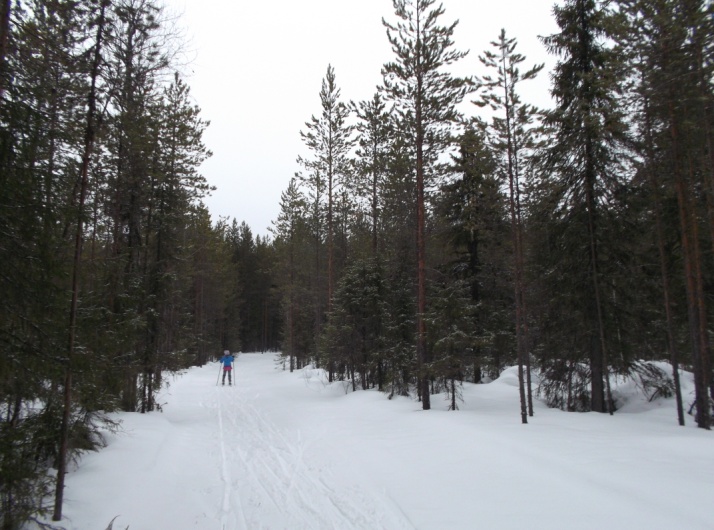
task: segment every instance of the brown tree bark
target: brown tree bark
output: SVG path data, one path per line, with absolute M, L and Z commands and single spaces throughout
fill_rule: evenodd
M 666 318 L 667 336 L 667 341 L 672 371 L 677 409 L 678 422 L 680 426 L 684 426 L 685 422 L 683 404 L 679 374 L 679 357 L 674 337 L 674 326 L 672 314 L 671 293 L 669 278 L 669 273 L 666 260 L 665 239 L 662 218 L 662 202 L 659 191 L 659 185 L 655 171 L 651 168 L 649 172 L 650 182 L 653 190 L 657 244 L 660 260 L 660 267 L 663 289 L 663 300 Z M 651 129 L 649 118 L 649 113 L 646 109 L 645 113 L 646 125 L 646 147 L 650 164 L 654 164 L 655 159 L 652 139 L 650 135 Z
M 418 365 L 419 391 L 423 410 L 430 410 L 430 391 L 428 367 L 429 359 L 427 348 L 426 325 L 426 279 L 425 204 L 424 183 L 425 179 L 424 156 L 424 135 L 423 100 L 424 94 L 421 49 L 421 12 L 417 8 L 416 13 L 417 36 L 416 47 L 416 80 L 415 111 L 416 145 L 416 215 L 417 279 L 417 337 L 416 349 Z
M 514 256 L 515 272 L 514 291 L 516 323 L 516 341 L 520 406 L 522 423 L 527 424 L 528 420 L 523 363 L 524 359 L 523 315 L 523 297 L 522 293 L 523 285 L 523 269 L 519 220 L 520 216 L 517 207 L 517 176 L 515 172 L 515 159 L 516 155 L 512 130 L 512 106 L 509 92 L 510 88 L 508 74 L 509 70 L 506 61 L 506 49 L 501 47 L 502 57 L 501 55 L 504 84 L 504 101 L 506 116 L 507 154 L 507 166 L 509 185 L 509 205 L 511 221 L 512 242 L 514 247 Z
M 702 323 L 706 321 L 706 315 L 698 314 L 703 306 L 703 301 L 699 299 L 701 291 L 701 278 L 698 273 L 697 257 L 699 253 L 696 248 L 697 240 L 696 217 L 693 213 L 693 208 L 686 178 L 680 166 L 679 145 L 679 131 L 671 99 L 669 110 L 670 118 L 670 135 L 672 143 L 672 161 L 674 165 L 675 187 L 677 195 L 680 223 L 682 252 L 683 256 L 687 303 L 694 374 L 697 417 L 697 424 L 699 428 L 710 429 L 710 420 L 707 378 L 703 372 L 705 367 L 703 362 L 704 354 L 706 328 L 701 329 Z
M 69 313 L 68 346 L 65 371 L 63 413 L 60 431 L 60 445 L 58 457 L 58 466 L 55 493 L 55 501 L 52 520 L 57 521 L 61 520 L 65 479 L 67 467 L 68 447 L 72 402 L 72 372 L 76 333 L 77 311 L 79 291 L 79 275 L 81 264 L 83 234 L 84 206 L 87 192 L 89 176 L 89 166 L 94 146 L 97 123 L 96 109 L 97 97 L 97 80 L 99 76 L 99 70 L 105 22 L 105 11 L 109 4 L 108 0 L 102 1 L 91 73 L 91 85 L 88 97 L 87 120 L 85 132 L 84 150 L 80 170 L 80 190 L 77 208 L 77 223 L 75 236 L 70 309 Z

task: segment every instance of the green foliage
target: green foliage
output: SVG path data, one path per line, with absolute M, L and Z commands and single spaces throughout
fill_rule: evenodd
M 0 425 L 0 522 L 1 528 L 15 529 L 35 515 L 45 515 L 48 509 L 45 499 L 51 491 L 51 479 L 46 472 L 46 464 L 44 460 L 38 460 L 34 443 L 37 435 L 36 424 L 30 421 L 19 421 L 12 423 L 3 421 Z
M 674 396 L 674 385 L 671 377 L 660 367 L 650 362 L 640 362 L 633 363 L 632 369 L 633 377 L 637 379 L 637 385 L 641 388 L 644 395 L 651 401 L 661 398 L 668 398 Z
M 337 367 L 337 378 L 342 379 L 349 377 L 355 390 L 358 384 L 364 389 L 376 386 L 380 389 L 384 387 L 384 368 L 377 356 L 384 350 L 383 328 L 386 314 L 385 300 L 387 293 L 382 265 L 376 260 L 355 262 L 347 268 L 336 289 L 332 312 L 328 316 L 328 322 L 324 330 L 321 350 L 326 356 L 326 360 Z
M 590 387 L 591 373 L 588 365 L 563 359 L 545 359 L 541 366 L 541 382 L 538 388 L 538 392 L 544 399 L 549 407 L 570 411 L 586 412 L 591 410 L 591 400 Z
M 103 413 L 119 409 L 149 411 L 156 409 L 155 396 L 163 383 L 162 373 L 207 360 L 202 344 L 220 352 L 227 296 L 230 258 L 221 226 L 213 226 L 201 200 L 210 190 L 197 168 L 210 154 L 201 141 L 206 127 L 185 83 L 176 74 L 171 79 L 168 48 L 171 38 L 164 33 L 161 11 L 152 0 L 78 3 L 35 0 L 14 4 L 6 71 L 11 74 L 0 103 L 0 255 L 4 263 L 0 281 L 0 453 L 3 528 L 15 528 L 45 508 L 49 470 L 59 459 L 65 373 L 70 370 L 73 376 L 69 408 L 69 458 L 101 445 L 97 425 L 106 425 Z M 77 272 L 77 308 L 73 350 L 67 349 L 72 270 Z M 80 160 L 89 155 L 86 198 L 80 198 Z M 98 70 L 91 69 L 94 52 L 99 52 Z M 196 285 L 202 285 L 201 305 L 197 304 Z M 90 99 L 99 113 L 91 122 Z M 102 22 L 113 30 L 99 33 Z M 94 143 L 87 143 L 92 126 Z M 83 249 L 75 262 L 75 248 Z
M 626 239 L 614 238 L 622 219 L 619 214 L 626 208 L 621 191 L 628 183 L 628 132 L 620 97 L 623 87 L 622 56 L 607 41 L 612 12 L 600 2 L 593 0 L 571 0 L 553 10 L 561 32 L 542 39 L 548 50 L 559 58 L 553 73 L 552 93 L 557 105 L 545 114 L 546 142 L 539 153 L 532 195 L 534 219 L 533 241 L 535 246 L 536 276 L 544 291 L 548 318 L 543 320 L 541 335 L 546 342 L 544 351 L 561 352 L 566 344 L 577 352 L 577 362 L 588 360 L 590 366 L 592 410 L 605 411 L 609 398 L 609 365 L 623 358 L 614 341 L 618 300 L 616 276 L 628 265 L 620 260 L 628 256 L 627 243 L 636 237 L 628 231 Z
M 456 381 L 463 381 L 474 360 L 474 353 L 477 345 L 476 334 L 477 318 L 476 320 L 477 309 L 472 299 L 468 282 L 459 280 L 449 282 L 432 289 L 430 310 L 426 320 L 430 331 L 431 348 L 433 359 L 427 368 L 430 377 L 437 380 L 451 398 L 451 410 L 457 410 Z
M 310 156 L 297 158 L 301 170 L 286 188 L 271 239 L 255 235 L 246 223 L 213 220 L 201 201 L 211 190 L 199 169 L 210 153 L 202 139 L 207 126 L 184 80 L 174 72 L 160 7 L 152 0 L 91 2 L 15 1 L 0 109 L 0 486 L 2 526 L 14 528 L 46 509 L 50 470 L 58 457 L 65 372 L 73 373 L 69 437 L 72 455 L 98 447 L 102 413 L 120 409 L 152 412 L 166 373 L 208 361 L 223 350 L 282 350 L 293 370 L 314 361 L 356 388 L 378 388 L 391 396 L 443 391 L 456 410 L 461 381 L 494 377 L 526 351 L 541 367 L 540 394 L 550 406 L 576 411 L 596 408 L 609 374 L 633 376 L 651 398 L 672 392 L 670 379 L 652 365 L 632 359 L 661 359 L 665 350 L 696 372 L 698 399 L 705 401 L 711 378 L 710 353 L 691 326 L 709 330 L 712 235 L 713 25 L 711 1 L 569 0 L 553 10 L 560 32 L 542 40 L 558 61 L 552 76 L 555 107 L 546 113 L 533 165 L 535 109 L 521 102 L 515 87 L 541 69 L 518 70 L 524 59 L 504 30 L 480 63 L 492 72 L 474 78 L 484 91 L 479 104 L 498 113 L 489 125 L 478 119 L 462 119 L 458 106 L 474 86 L 470 79 L 451 76 L 449 68 L 466 55 L 453 49 L 455 24 L 441 26 L 444 9 L 430 0 L 393 0 L 395 23 L 383 22 L 395 59 L 383 66 L 384 82 L 370 101 L 344 105 L 330 65 L 320 91 L 321 110 L 301 135 Z M 80 166 L 85 146 L 90 88 L 98 110 L 84 209 L 79 210 Z M 68 353 L 68 320 L 76 230 L 81 225 L 75 348 Z M 106 6 L 107 40 L 96 47 L 101 5 Z M 93 75 L 91 50 L 100 51 L 99 68 Z M 514 330 L 514 307 L 524 311 Z

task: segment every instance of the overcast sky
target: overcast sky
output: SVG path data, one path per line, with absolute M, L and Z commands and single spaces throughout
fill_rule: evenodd
M 163 0 L 170 13 L 180 13 L 179 24 L 186 36 L 188 62 L 183 72 L 204 118 L 212 122 L 204 136 L 205 144 L 215 153 L 201 168 L 202 173 L 217 190 L 205 202 L 215 221 L 220 216 L 245 221 L 256 235 L 269 235 L 267 228 L 278 215 L 280 195 L 298 168 L 295 160 L 298 155 L 307 155 L 299 134 L 311 116 L 320 114 L 319 92 L 328 64 L 332 64 L 344 102 L 370 99 L 381 80 L 381 66 L 394 59 L 381 21 L 395 22 L 392 0 Z M 556 0 L 443 0 L 445 12 L 440 24 L 446 25 L 459 20 L 454 37 L 456 49 L 471 51 L 458 68 L 459 75 L 485 75 L 478 57 L 505 27 L 507 36 L 518 38 L 518 51 L 527 57 L 523 70 L 538 62 L 546 62 L 546 67 L 537 80 L 522 84 L 522 96 L 525 102 L 543 106 L 549 106 L 549 69 L 554 62 L 537 38 L 558 31 L 551 12 Z

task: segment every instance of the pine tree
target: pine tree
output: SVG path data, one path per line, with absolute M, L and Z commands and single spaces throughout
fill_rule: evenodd
M 65 237 L 78 216 L 72 185 L 78 182 L 77 163 L 83 152 L 86 110 L 91 60 L 90 53 L 78 59 L 78 49 L 88 49 L 96 34 L 91 18 L 94 9 L 77 9 L 38 0 L 13 6 L 10 25 L 10 3 L 3 4 L 0 35 L 2 54 L 0 69 L 0 222 L 0 255 L 4 269 L 0 282 L 0 398 L 7 406 L 0 428 L 0 525 L 9 528 L 19 527 L 33 512 L 47 514 L 46 501 L 51 498 L 50 480 L 44 472 L 58 457 L 60 441 L 58 436 L 63 414 L 61 383 L 66 372 L 68 290 L 67 276 L 72 263 L 71 241 Z
M 466 53 L 454 50 L 452 38 L 457 22 L 447 26 L 439 26 L 439 19 L 444 13 L 443 6 L 433 8 L 434 0 L 393 0 L 395 15 L 399 20 L 395 26 L 383 20 L 396 61 L 384 64 L 383 72 L 386 95 L 395 105 L 413 147 L 416 194 L 417 310 L 417 356 L 419 364 L 419 392 L 424 410 L 430 409 L 429 370 L 430 356 L 427 346 L 425 314 L 427 310 L 426 262 L 426 191 L 439 176 L 438 158 L 452 144 L 451 128 L 458 118 L 457 106 L 469 91 L 469 82 L 445 72 L 445 68 L 464 57 Z
M 336 197 L 344 184 L 349 172 L 348 155 L 353 143 L 351 136 L 352 128 L 345 124 L 350 110 L 340 99 L 341 92 L 337 85 L 333 66 L 328 65 L 326 76 L 323 80 L 320 95 L 322 111 L 319 117 L 312 116 L 311 121 L 306 123 L 307 131 L 300 133 L 312 156 L 309 160 L 301 159 L 302 164 L 312 172 L 324 179 L 325 207 L 327 250 L 327 308 L 329 312 L 335 280 L 334 261 L 334 214 Z
M 371 100 L 361 102 L 355 107 L 354 111 L 359 121 L 355 128 L 359 135 L 359 146 L 356 153 L 358 164 L 358 168 L 353 186 L 357 196 L 367 202 L 369 215 L 371 219 L 371 255 L 376 258 L 379 249 L 380 212 L 382 208 L 382 199 L 388 152 L 388 143 L 391 137 L 389 114 L 385 103 L 379 93 L 376 93 Z
M 150 291 L 158 289 L 158 272 L 154 265 L 157 255 L 154 244 L 161 241 L 161 237 L 153 238 L 157 202 L 154 194 L 165 192 L 167 180 L 161 178 L 166 168 L 162 166 L 161 141 L 169 141 L 169 132 L 161 130 L 162 113 L 159 109 L 164 96 L 160 81 L 169 71 L 168 50 L 164 47 L 170 37 L 162 32 L 162 11 L 153 0 L 117 0 L 113 6 L 113 32 L 107 69 L 107 81 L 113 87 L 111 104 L 112 114 L 106 121 L 108 131 L 98 165 L 102 170 L 101 193 L 106 197 L 103 206 L 111 242 L 107 250 L 114 256 L 106 270 L 106 281 L 111 287 L 107 297 L 117 330 L 116 348 L 123 353 L 121 371 L 123 375 L 122 406 L 126 411 L 147 410 L 148 388 L 156 333 L 155 300 Z M 169 145 L 164 157 L 172 156 Z M 171 113 L 176 109 L 164 109 Z
M 331 308 L 336 273 L 335 268 L 335 219 L 336 201 L 346 183 L 350 171 L 348 155 L 353 145 L 352 128 L 345 123 L 350 113 L 347 105 L 340 101 L 341 92 L 337 85 L 333 66 L 328 65 L 326 75 L 322 82 L 320 97 L 322 111 L 319 117 L 313 116 L 306 124 L 307 131 L 301 131 L 301 136 L 305 145 L 312 155 L 308 158 L 299 157 L 297 162 L 307 170 L 307 175 L 297 174 L 298 179 L 307 190 L 314 233 L 315 271 L 315 293 L 317 300 L 315 307 L 315 337 L 320 336 L 325 315 Z M 326 283 L 321 280 L 322 272 L 321 249 L 324 240 L 327 255 L 326 272 Z M 333 375 L 333 366 L 328 365 L 330 381 Z
M 0 399 L 10 407 L 0 426 L 0 527 L 17 527 L 34 512 L 44 516 L 51 493 L 46 468 L 57 464 L 55 518 L 60 519 L 66 462 L 79 451 L 95 448 L 100 438 L 95 430 L 105 411 L 116 410 L 121 400 L 132 411 L 140 398 L 144 410 L 151 410 L 162 370 L 184 367 L 189 362 L 185 354 L 194 344 L 189 321 L 190 251 L 193 214 L 201 212 L 200 199 L 207 190 L 196 169 L 207 153 L 199 141 L 203 127 L 196 108 L 188 103 L 188 89 L 179 79 L 162 91 L 168 64 L 160 10 L 149 0 L 123 0 L 81 3 L 34 0 L 13 4 L 12 26 L 1 72 L 4 92 L 0 104 L 0 250 L 7 273 L 0 278 L 0 315 Z M 213 266 L 206 274 L 217 285 L 229 286 L 223 277 L 220 228 L 213 229 L 206 211 L 208 231 L 195 239 L 213 242 L 216 253 L 205 257 Z M 220 314 L 224 307 L 217 295 L 206 301 Z
M 650 184 L 649 195 L 653 201 L 667 332 L 667 340 L 678 403 L 679 424 L 684 424 L 682 400 L 678 388 L 678 345 L 676 339 L 678 323 L 685 321 L 673 312 L 676 305 L 687 307 L 689 345 L 695 376 L 695 389 L 698 427 L 708 429 L 711 425 L 710 393 L 714 396 L 711 372 L 711 348 L 707 330 L 710 311 L 707 306 L 704 286 L 710 281 L 711 270 L 703 256 L 714 244 L 712 137 L 714 92 L 706 79 L 711 79 L 713 50 L 710 45 L 714 32 L 714 7 L 711 2 L 699 1 L 661 0 L 648 2 L 619 0 L 623 22 L 617 35 L 619 44 L 628 52 L 630 63 L 637 75 L 633 83 L 642 141 L 643 172 Z M 674 265 L 668 257 L 670 246 L 679 250 L 683 267 L 681 279 L 673 273 Z M 678 231 L 667 230 L 671 226 L 678 226 Z
M 532 396 L 529 362 L 530 352 L 526 351 L 527 338 L 527 317 L 525 291 L 524 239 L 521 206 L 521 185 L 523 168 L 526 164 L 527 150 L 533 147 L 531 123 L 538 110 L 521 102 L 517 87 L 520 82 L 532 79 L 542 70 L 543 64 L 533 66 L 522 75 L 518 67 L 526 58 L 516 52 L 517 40 L 506 38 L 506 32 L 502 29 L 498 39 L 492 45 L 495 51 L 486 50 L 479 58 L 483 66 L 496 71 L 495 78 L 488 75 L 479 80 L 478 85 L 485 90 L 480 101 L 476 102 L 479 106 L 489 106 L 495 113 L 491 127 L 494 150 L 499 153 L 500 172 L 508 183 L 512 241 L 514 252 L 514 272 L 516 340 L 522 423 L 527 423 L 527 415 L 533 415 Z M 527 363 L 527 400 L 523 365 Z
M 107 23 L 106 12 L 109 0 L 105 0 L 101 5 L 96 30 L 97 34 L 93 49 L 93 57 L 91 69 L 91 85 L 89 89 L 85 137 L 79 173 L 79 186 L 77 204 L 77 216 L 74 242 L 71 283 L 71 299 L 69 313 L 68 340 L 64 384 L 63 412 L 60 433 L 55 503 L 52 519 L 56 521 L 61 520 L 65 479 L 69 447 L 70 421 L 73 408 L 72 397 L 73 376 L 76 341 L 78 302 L 80 291 L 80 269 L 82 261 L 82 251 L 84 236 L 84 210 L 89 184 L 89 167 L 95 144 L 97 123 L 99 119 L 97 105 L 97 85 L 99 81 L 99 70 L 102 59 L 104 39 Z

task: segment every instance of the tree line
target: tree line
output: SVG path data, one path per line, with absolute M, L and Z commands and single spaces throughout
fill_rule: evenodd
M 713 391 L 709 334 L 714 220 L 714 160 L 712 156 L 714 7 L 711 1 L 567 0 L 552 9 L 559 31 L 540 40 L 557 61 L 551 75 L 552 109 L 539 109 L 523 100 L 528 81 L 541 73 L 543 64 L 530 65 L 504 29 L 478 57 L 479 72 L 470 77 L 457 77 L 452 66 L 467 57 L 452 40 L 457 22 L 445 22 L 445 7 L 430 0 L 393 0 L 394 16 L 383 21 L 394 59 L 382 66 L 383 81 L 370 100 L 344 102 L 333 65 L 328 65 L 319 94 L 321 107 L 301 131 L 305 152 L 297 158 L 298 170 L 281 196 L 280 213 L 272 228 L 283 303 L 283 355 L 291 370 L 313 362 L 326 369 L 330 380 L 346 380 L 355 388 L 377 388 L 393 395 L 415 395 L 428 410 L 432 394 L 445 391 L 452 409 L 458 408 L 459 382 L 495 378 L 508 365 L 518 366 L 522 423 L 532 415 L 534 391 L 551 406 L 573 411 L 615 412 L 618 403 L 610 384 L 617 376 L 634 377 L 653 393 L 676 395 L 679 423 L 684 425 L 686 408 L 701 428 L 710 429 Z M 681 366 L 695 373 L 695 396 L 681 396 L 678 372 Z M 673 372 L 667 373 L 650 361 L 670 362 Z M 531 374 L 540 376 L 536 389 Z
M 228 219 L 212 220 L 202 200 L 212 191 L 199 167 L 212 154 L 201 138 L 207 126 L 180 72 L 180 38 L 170 32 L 166 14 L 155 0 L 2 0 L 0 19 L 0 403 L 0 526 L 9 530 L 48 514 L 60 521 L 66 466 L 73 456 L 101 445 L 100 429 L 112 426 L 108 411 L 150 412 L 161 407 L 155 398 L 171 373 L 212 360 L 222 351 L 279 351 L 290 371 L 311 364 L 324 368 L 330 380 L 396 395 L 415 396 L 427 410 L 435 393 L 445 393 L 450 409 L 458 409 L 461 382 L 493 380 L 508 366 L 518 366 L 521 422 L 533 415 L 534 394 L 562 410 L 615 412 L 618 404 L 610 383 L 618 376 L 636 377 L 650 394 L 676 395 L 680 425 L 689 410 L 700 428 L 711 428 L 712 371 L 709 338 L 714 231 L 713 78 L 714 6 L 705 0 L 566 0 L 552 10 L 560 31 L 541 40 L 557 62 L 551 76 L 552 109 L 538 109 L 522 99 L 529 80 L 544 73 L 542 64 L 529 65 L 506 30 L 496 31 L 490 48 L 478 54 L 473 77 L 454 76 L 453 66 L 471 58 L 452 41 L 457 22 L 444 22 L 447 11 L 433 0 L 393 0 L 393 14 L 382 21 L 394 58 L 382 66 L 383 81 L 368 101 L 343 101 L 334 67 L 329 64 L 319 92 L 320 107 L 300 133 L 304 146 L 268 237 L 255 236 L 248 225 Z M 679 368 L 695 373 L 695 396 L 683 396 L 679 387 Z M 669 361 L 671 374 L 650 362 Z
M 114 427 L 106 413 L 118 410 L 148 412 L 161 408 L 156 392 L 170 382 L 166 375 L 212 359 L 225 349 L 277 349 L 277 323 L 265 313 L 276 304 L 267 265 L 272 251 L 267 239 L 255 238 L 247 225 L 224 219 L 212 221 L 202 199 L 212 190 L 198 168 L 212 154 L 201 138 L 207 126 L 181 74 L 181 36 L 171 31 L 172 20 L 155 0 L 6 0 L 0 15 L 0 362 L 0 528 L 15 529 L 30 521 L 61 520 L 65 477 L 68 464 L 78 453 L 101 446 L 100 430 Z M 257 308 L 245 301 L 259 299 Z

